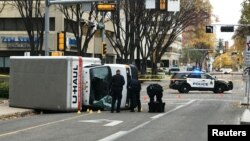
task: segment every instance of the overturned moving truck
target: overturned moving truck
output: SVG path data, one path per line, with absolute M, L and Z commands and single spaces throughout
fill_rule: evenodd
M 117 69 L 120 69 L 125 79 L 125 85 L 122 93 L 123 95 L 121 107 L 125 108 L 129 106 L 126 87 L 127 81 L 127 76 L 137 77 L 137 70 L 134 66 L 130 65 L 113 64 L 101 65 L 101 60 L 97 58 L 92 58 L 69 56 L 56 56 L 40 57 L 10 57 L 10 83 L 9 102 L 11 107 L 16 107 L 36 109 L 42 110 L 63 111 L 65 112 L 81 110 L 85 107 L 93 107 L 105 109 L 109 109 L 111 106 L 111 99 L 109 92 L 111 77 Z

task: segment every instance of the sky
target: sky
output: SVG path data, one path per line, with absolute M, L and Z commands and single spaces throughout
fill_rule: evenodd
M 225 40 L 223 41 L 229 41 L 229 46 L 233 45 L 233 40 L 231 39 L 233 35 L 233 31 L 232 33 L 222 32 L 224 33 L 220 32 L 220 25 L 215 25 L 217 24 L 236 25 L 237 25 L 241 15 L 241 8 L 242 10 L 241 3 L 244 1 L 242 0 L 210 0 L 210 2 L 213 8 L 212 11 L 213 14 L 219 18 L 219 22 L 212 22 L 213 25 L 214 23 L 214 28 L 216 28 L 216 33 L 217 39 L 221 38 Z M 236 30 L 237 27 L 238 26 L 234 26 Z

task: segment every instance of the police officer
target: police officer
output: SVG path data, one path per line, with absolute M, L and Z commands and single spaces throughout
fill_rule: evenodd
M 157 84 L 150 84 L 147 88 L 147 93 L 150 99 L 150 103 L 153 103 L 155 100 L 154 100 L 156 96 L 156 103 L 157 102 L 162 103 L 163 89 L 161 85 Z
M 141 83 L 136 79 L 131 79 L 131 80 L 128 85 L 128 89 L 130 94 L 130 111 L 133 112 L 134 112 L 134 109 L 137 105 L 138 111 L 139 112 L 141 112 L 141 104 L 140 99 Z
M 117 70 L 116 73 L 116 75 L 112 76 L 111 83 L 112 100 L 111 109 L 111 113 L 115 112 L 114 111 L 114 107 L 117 100 L 117 104 L 116 111 L 118 114 L 120 111 L 120 107 L 121 103 L 122 95 L 123 86 L 125 83 L 124 77 L 120 74 L 120 70 Z

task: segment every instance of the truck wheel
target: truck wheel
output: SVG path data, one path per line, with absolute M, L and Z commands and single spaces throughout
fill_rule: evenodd
M 188 93 L 190 89 L 190 86 L 186 84 L 182 85 L 179 91 L 183 93 Z
M 222 85 L 217 86 L 215 88 L 214 93 L 223 93 L 224 91 L 224 86 Z

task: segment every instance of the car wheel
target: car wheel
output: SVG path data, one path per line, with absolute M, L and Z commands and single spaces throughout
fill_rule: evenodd
M 216 86 L 214 92 L 215 93 L 223 93 L 224 92 L 224 88 L 223 85 L 218 85 L 220 86 Z
M 185 84 L 183 85 L 182 85 L 179 91 L 180 92 L 184 93 L 188 93 L 190 89 L 190 86 Z

